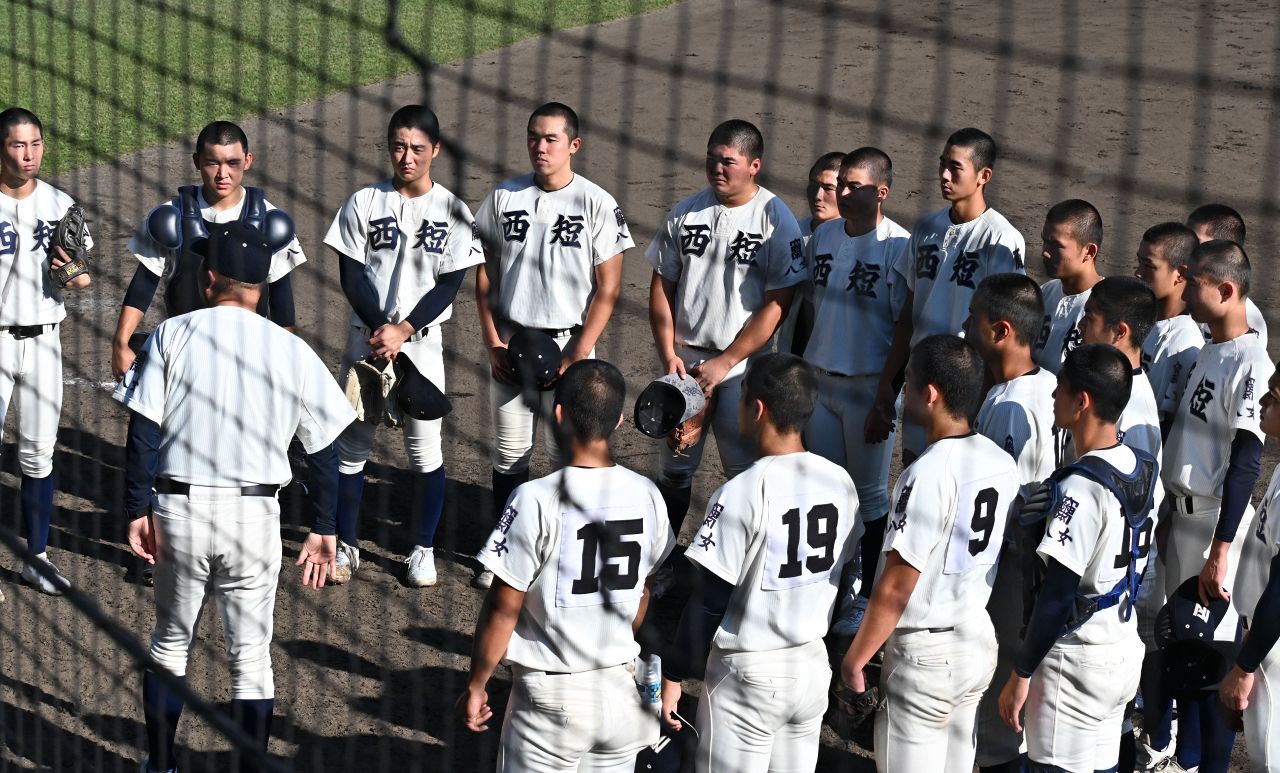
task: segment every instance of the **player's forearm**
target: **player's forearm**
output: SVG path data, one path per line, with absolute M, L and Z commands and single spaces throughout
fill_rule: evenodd
M 334 445 L 330 444 L 319 451 L 307 455 L 307 463 L 311 478 L 309 487 L 314 519 L 311 531 L 322 536 L 334 535 L 336 531 L 336 507 L 339 478 L 339 459 Z
M 1028 678 L 1032 675 L 1059 637 L 1073 609 L 1081 578 L 1055 560 L 1050 560 L 1020 649 L 1015 658 L 1014 669 L 1018 675 Z
M 348 301 L 364 325 L 371 330 L 375 330 L 388 322 L 379 304 L 376 290 L 364 272 L 364 265 L 347 255 L 339 255 L 340 273 L 340 285 Z
M 424 328 L 441 315 L 453 302 L 465 279 L 466 269 L 462 269 L 439 276 L 435 286 L 422 297 L 405 319 L 415 332 Z
M 596 287 L 588 307 L 581 332 L 577 336 L 576 344 L 584 354 L 594 348 L 613 314 L 621 293 L 621 277 L 622 255 L 620 254 L 597 266 L 595 273 Z
M 1250 619 L 1250 628 L 1235 663 L 1246 673 L 1253 673 L 1272 650 L 1280 636 L 1280 554 L 1271 561 L 1269 580 Z
M 663 677 L 674 682 L 689 678 L 702 678 L 714 635 L 720 626 L 732 595 L 734 586 L 695 564 L 691 581 L 691 593 L 684 609 L 675 635 L 662 660 Z
M 1245 511 L 1248 506 L 1252 491 L 1260 472 L 1262 443 L 1254 434 L 1245 430 L 1238 430 L 1232 444 L 1228 466 L 1224 481 L 1219 517 L 1215 531 L 1215 541 L 1229 543 L 1234 540 Z
M 765 346 L 773 336 L 790 306 L 793 295 L 793 288 L 767 292 L 765 305 L 754 313 L 729 347 L 722 354 L 733 366 L 744 360 Z
M 296 323 L 296 310 L 291 278 L 288 274 L 269 284 L 267 289 L 268 301 L 268 317 L 280 327 L 293 328 Z
M 475 281 L 476 294 L 475 298 L 482 336 L 486 348 L 490 349 L 503 345 L 495 323 L 490 304 L 490 298 L 494 290 L 489 278 L 490 264 L 486 263 L 478 268 Z
M 152 494 L 158 469 L 159 451 L 162 435 L 160 425 L 138 413 L 130 413 L 125 452 L 125 486 L 123 508 L 127 517 L 132 518 L 151 510 Z
M 495 581 L 495 587 L 487 595 L 477 625 L 470 670 L 469 686 L 483 688 L 496 670 L 507 648 L 519 615 L 519 607 L 514 610 L 505 608 L 499 599 L 501 589 L 498 585 L 499 581 Z
M 884 395 L 894 391 L 893 387 L 899 375 L 906 366 L 910 351 L 910 342 L 914 332 L 911 316 L 910 295 L 901 316 L 895 325 L 890 348 L 880 379 L 878 387 L 878 394 Z
M 886 565 L 875 586 L 861 626 L 845 658 L 857 669 L 863 668 L 884 645 L 897 627 L 919 580 L 920 572 L 908 564 L 895 552 L 881 555 Z
M 651 283 L 649 305 L 649 316 L 651 329 L 659 359 L 664 363 L 675 357 L 674 338 L 674 283 L 664 279 L 655 272 Z

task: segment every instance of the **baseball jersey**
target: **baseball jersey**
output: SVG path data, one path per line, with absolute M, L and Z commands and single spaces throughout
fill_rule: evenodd
M 893 492 L 893 511 L 889 514 L 882 552 L 894 551 L 921 575 L 899 621 L 898 629 L 942 628 L 959 626 L 986 607 L 993 585 L 1009 512 L 1018 491 L 1019 473 L 1011 456 L 984 435 L 973 432 L 966 435 L 944 438 L 933 443 L 900 475 Z M 883 573 L 885 562 L 881 560 L 878 573 Z
M 1078 474 L 1068 476 L 1060 482 L 1061 501 L 1047 521 L 1046 532 L 1036 552 L 1046 564 L 1051 558 L 1082 578 L 1077 592 L 1089 598 L 1108 593 L 1128 572 L 1131 535 L 1119 502 L 1109 489 L 1090 478 Z M 1093 614 L 1067 641 L 1089 644 L 1114 643 L 1136 633 L 1137 616 L 1132 614 L 1126 622 L 1122 616 L 1129 603 L 1123 600 L 1119 605 Z M 1126 475 L 1137 467 L 1137 458 L 1126 444 L 1118 444 L 1109 448 L 1089 452 L 1086 456 L 1098 456 Z M 1158 486 L 1150 518 L 1139 537 L 1139 545 L 1144 547 L 1136 564 L 1136 572 L 1141 575 L 1146 565 L 1161 497 Z
M 720 351 L 728 348 L 754 313 L 764 306 L 766 292 L 795 286 L 807 279 L 802 240 L 796 219 L 785 204 L 762 186 L 748 203 L 732 208 L 721 205 L 710 188 L 693 195 L 673 207 L 645 253 L 657 274 L 677 284 L 674 312 L 675 343 Z
M 1162 439 L 1157 401 L 1149 380 L 1143 370 L 1139 369 L 1133 373 L 1130 398 L 1116 424 L 1118 440 L 1128 446 L 1147 452 L 1159 462 L 1162 458 Z
M 353 409 L 327 367 L 302 339 L 249 310 L 231 306 L 215 306 L 168 319 L 156 327 L 112 396 L 131 410 L 161 425 L 158 477 L 201 486 L 234 487 L 255 484 L 287 484 L 292 476 L 287 449 L 295 435 L 309 454 L 326 448 L 356 417 Z
M 1142 360 L 1156 398 L 1162 422 L 1169 421 L 1181 400 L 1186 381 L 1204 340 L 1198 326 L 1189 315 L 1184 313 L 1155 323 L 1142 348 Z
M 1066 354 L 1080 345 L 1083 341 L 1078 325 L 1084 314 L 1084 309 L 1091 292 L 1091 288 L 1077 294 L 1069 295 L 1065 293 L 1060 279 L 1051 279 L 1040 286 L 1045 312 L 1040 334 L 1033 349 L 1036 363 L 1055 374 L 1060 370 Z
M 507 584 L 526 595 L 504 660 L 530 669 L 560 672 L 590 671 L 629 662 L 640 653 L 631 628 L 639 608 L 646 578 L 663 562 L 675 544 L 661 495 L 653 482 L 618 465 L 600 468 L 566 467 L 515 489 L 477 560 Z
M 711 499 L 705 517 L 687 551 L 686 557 L 735 587 L 713 644 L 725 651 L 766 651 L 797 646 L 821 639 L 828 631 L 844 565 L 852 558 L 863 529 L 856 489 L 846 470 L 812 453 L 802 452 L 762 458 L 717 490 Z
M 910 234 L 886 216 L 871 232 L 855 237 L 848 236 L 844 228 L 845 220 L 838 219 L 820 225 L 808 242 L 806 256 L 810 272 L 809 290 L 814 313 L 813 328 L 803 357 L 812 364 L 829 372 L 851 376 L 881 373 L 892 341 L 895 324 L 904 304 L 907 288 L 905 279 L 893 269 L 907 243 Z
M 499 262 L 499 277 L 492 309 L 496 317 L 529 327 L 563 330 L 583 323 L 595 285 L 595 268 L 634 245 L 621 209 L 610 194 L 581 175 L 575 175 L 570 183 L 556 191 L 545 191 L 536 186 L 533 173 L 500 183 L 484 200 L 476 216 L 477 231 L 485 250 Z
M 393 324 L 402 321 L 435 285 L 439 276 L 484 263 L 484 258 L 471 214 L 464 202 L 437 182 L 428 192 L 416 197 L 407 197 L 398 192 L 390 180 L 364 187 L 348 198 L 335 217 L 325 238 L 325 244 L 364 265 L 366 274 L 377 292 L 380 309 Z M 428 325 L 437 325 L 451 317 L 451 305 Z M 350 324 L 363 327 L 363 321 L 353 312 Z
M 992 387 L 983 402 L 974 425 L 975 430 L 1004 449 L 1016 463 L 1018 492 L 1024 495 L 1052 474 L 1056 466 L 1055 444 L 1058 432 L 1054 426 L 1053 393 L 1057 385 L 1057 378 L 1045 368 L 1038 367 L 1033 371 Z
M 1245 301 L 1246 311 L 1246 320 L 1251 334 L 1256 335 L 1265 349 L 1268 339 L 1268 332 L 1266 320 L 1262 312 L 1251 298 L 1246 297 Z M 1211 330 L 1207 324 L 1199 325 L 1204 343 L 1212 340 Z
M 163 278 L 169 276 L 173 270 L 178 251 L 166 249 L 154 241 L 149 234 L 145 218 L 127 244 L 127 248 L 143 266 L 152 273 Z M 275 282 L 306 261 L 306 257 L 296 236 L 291 242 L 272 256 L 267 281 Z M 229 223 L 239 220 L 247 195 L 242 186 L 240 202 L 224 210 L 216 210 L 205 199 L 202 188 L 197 188 L 197 203 L 202 219 L 207 223 Z M 181 211 L 183 207 L 179 196 L 175 196 L 168 203 Z M 277 209 L 274 205 L 264 199 L 263 205 L 266 211 Z
M 70 195 L 37 178 L 34 191 L 20 200 L 0 193 L 0 326 L 37 325 L 57 324 L 67 316 L 63 302 L 63 290 L 48 277 L 52 247 L 51 240 L 59 221 L 74 202 Z
M 1275 368 L 1256 335 L 1246 334 L 1226 342 L 1204 344 L 1192 369 L 1165 446 L 1163 477 L 1166 487 L 1177 494 L 1220 499 L 1230 456 L 1230 448 L 1238 430 L 1245 430 L 1265 440 L 1259 424 L 1260 399 Z
M 1270 579 L 1272 561 L 1280 548 L 1280 504 L 1280 465 L 1272 473 L 1268 488 L 1259 503 L 1249 536 L 1250 543 L 1242 550 L 1240 563 L 1232 590 L 1233 598 L 1236 608 L 1246 611 L 1251 618 L 1255 608 Z
M 1007 272 L 1025 273 L 1024 258 L 1026 247 L 1022 235 L 995 209 L 989 208 L 976 219 L 962 224 L 952 223 L 949 206 L 924 216 L 916 223 L 897 271 L 907 279 L 908 287 L 914 294 L 912 313 L 914 329 L 911 345 L 932 334 L 961 335 L 969 312 L 969 304 L 978 284 L 988 276 Z

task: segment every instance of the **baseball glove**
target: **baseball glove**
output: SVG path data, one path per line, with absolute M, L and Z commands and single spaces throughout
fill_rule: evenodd
M 678 455 L 684 456 L 688 450 L 697 444 L 702 437 L 714 406 L 715 397 L 714 392 L 712 397 L 708 398 L 702 411 L 678 425 L 670 434 L 667 441 L 672 451 Z
M 89 235 L 84 210 L 80 205 L 72 204 L 55 227 L 49 252 L 53 253 L 53 247 L 60 247 L 70 260 L 62 266 L 49 269 L 49 277 L 58 286 L 64 286 L 78 276 L 89 273 L 91 259 L 88 251 Z
M 398 426 L 399 422 L 394 420 L 387 409 L 394 405 L 394 401 L 388 399 L 396 381 L 395 369 L 389 360 L 371 357 L 356 361 L 348 371 L 344 385 L 344 391 L 357 415 L 357 420 L 374 424 L 387 423 L 391 426 Z
M 848 731 L 854 731 L 875 714 L 884 705 L 885 701 L 878 686 L 871 686 L 861 692 L 856 692 L 844 684 L 839 684 L 833 687 L 833 695 L 840 710 L 849 717 Z

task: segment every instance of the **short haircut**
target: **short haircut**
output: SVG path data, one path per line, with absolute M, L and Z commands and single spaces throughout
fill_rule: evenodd
M 576 362 L 565 370 L 555 386 L 555 403 L 563 408 L 564 418 L 574 439 L 584 443 L 608 438 L 618 424 L 623 411 L 625 396 L 625 380 L 617 367 L 603 360 L 587 359 Z
M 746 401 L 760 400 L 768 410 L 772 425 L 781 432 L 798 433 L 803 431 L 816 405 L 818 385 L 816 373 L 811 366 L 798 356 L 784 353 L 770 353 L 754 361 L 747 370 L 744 380 L 743 395 Z
M 533 111 L 529 118 L 528 127 L 539 117 L 558 117 L 563 118 L 565 125 L 565 133 L 570 141 L 579 137 L 580 129 L 580 123 L 577 113 L 567 105 L 562 103 L 553 101 L 544 104 Z
M 938 334 L 923 338 L 911 351 L 908 367 L 911 388 L 919 390 L 927 384 L 935 386 L 940 392 L 948 413 L 955 418 L 962 418 L 972 423 L 976 417 L 984 398 L 983 390 L 985 366 L 975 347 L 965 339 L 952 335 Z
M 1078 243 L 1082 246 L 1091 243 L 1101 247 L 1103 239 L 1103 222 L 1099 211 L 1089 202 L 1079 199 L 1070 199 L 1059 203 L 1050 208 L 1046 216 L 1046 224 L 1065 225 Z
M 829 171 L 839 172 L 844 158 L 844 154 L 839 152 L 828 152 L 819 157 L 811 167 L 808 174 L 808 180 L 815 180 L 818 176 L 824 172 Z
M 1102 279 L 1093 287 L 1086 305 L 1094 308 L 1108 327 L 1114 327 L 1123 322 L 1130 328 L 1130 344 L 1136 348 L 1142 347 L 1158 316 L 1157 302 L 1153 292 L 1146 283 L 1132 276 L 1115 276 Z
M 1169 265 L 1177 268 L 1188 263 L 1195 248 L 1200 241 L 1193 230 L 1182 223 L 1174 222 L 1164 222 L 1148 228 L 1142 236 L 1142 241 L 1161 248 L 1162 259 Z
M 975 169 L 979 171 L 985 168 L 994 168 L 998 155 L 998 148 L 994 139 L 989 134 L 979 129 L 970 127 L 958 130 L 949 136 L 945 147 L 960 147 L 968 150 Z
M 1206 225 L 1208 232 L 1213 239 L 1231 241 L 1242 246 L 1245 244 L 1246 229 L 1243 217 L 1234 209 L 1222 203 L 1210 203 L 1198 207 L 1189 214 L 1186 225 L 1194 231 Z
M 1251 267 L 1250 262 L 1242 246 L 1235 242 L 1224 240 L 1213 240 L 1196 245 L 1188 264 L 1193 275 L 1208 278 L 1216 282 L 1230 282 L 1236 285 L 1242 297 L 1246 297 L 1249 293 L 1251 278 Z
M 1084 344 L 1068 352 L 1058 376 L 1059 388 L 1065 387 L 1072 394 L 1088 394 L 1093 400 L 1095 417 L 1103 422 L 1116 423 L 1130 400 L 1133 376 L 1131 364 L 1127 356 L 1114 347 L 1106 344 Z
M 738 119 L 731 119 L 720 124 L 713 130 L 707 142 L 708 148 L 719 145 L 733 147 L 750 160 L 762 159 L 765 150 L 763 137 L 759 129 L 753 124 L 747 121 Z
M 886 152 L 874 147 L 860 147 L 844 156 L 842 163 L 842 168 L 857 168 L 865 170 L 874 181 L 887 187 L 892 187 L 893 177 L 893 170 L 892 161 Z
M 980 282 L 971 300 L 971 307 L 982 312 L 992 322 L 1005 321 L 1013 328 L 1016 342 L 1029 347 L 1033 346 L 1040 333 L 1044 317 L 1044 304 L 1039 286 L 1029 277 L 1024 274 L 1010 272 L 988 276 Z
M 425 106 L 415 104 L 401 107 L 391 116 L 387 131 L 388 146 L 392 143 L 395 133 L 401 129 L 416 130 L 423 132 L 432 145 L 440 143 L 440 131 L 438 119 L 435 113 Z
M 7 140 L 11 129 L 19 125 L 34 125 L 43 137 L 43 129 L 41 121 L 34 113 L 24 108 L 14 106 L 0 112 L 0 140 Z
M 214 121 L 203 128 L 197 138 L 195 148 L 197 154 L 202 153 L 206 147 L 231 145 L 239 143 L 247 155 L 249 151 L 249 142 L 246 134 L 237 124 L 227 121 Z

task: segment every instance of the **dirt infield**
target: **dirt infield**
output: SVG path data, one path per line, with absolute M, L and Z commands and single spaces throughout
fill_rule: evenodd
M 430 98 L 450 142 L 433 176 L 476 207 L 493 182 L 525 171 L 524 120 L 532 107 L 551 98 L 569 102 L 583 115 L 585 144 L 575 168 L 613 193 L 627 214 L 638 245 L 627 257 L 621 306 L 598 352 L 624 369 L 632 395 L 656 373 L 645 309 L 650 272 L 642 253 L 666 209 L 704 184 L 700 163 L 706 135 L 724 117 L 747 117 L 762 126 L 767 144 L 764 182 L 804 214 L 800 195 L 808 165 L 821 152 L 873 143 L 891 153 L 898 171 L 886 212 L 905 226 L 937 206 L 936 157 L 945 134 L 965 124 L 988 128 L 1004 146 L 991 197 L 1037 251 L 1044 210 L 1063 197 L 1088 198 L 1107 222 L 1103 273 L 1128 273 L 1141 231 L 1212 199 L 1234 204 L 1249 222 L 1257 301 L 1273 324 L 1276 170 L 1280 136 L 1270 119 L 1280 34 L 1274 9 L 1244 2 L 1102 2 L 1067 17 L 1071 4 L 913 2 L 909 17 L 871 1 L 789 4 L 764 0 L 686 0 L 670 8 L 584 30 L 556 33 L 439 69 L 427 82 L 414 75 L 244 122 L 257 159 L 247 181 L 294 215 L 310 261 L 294 275 L 300 332 L 335 368 L 346 338 L 347 306 L 338 288 L 336 263 L 320 242 L 337 207 L 358 185 L 386 176 L 383 132 L 391 107 Z M 456 406 L 444 429 L 449 493 L 437 551 L 440 585 L 420 591 L 402 585 L 411 485 L 399 436 L 383 430 L 371 464 L 363 514 L 365 563 L 354 584 L 313 593 L 300 589 L 290 561 L 304 532 L 302 499 L 294 486 L 286 497 L 286 552 L 273 647 L 278 695 L 272 753 L 292 759 L 296 770 L 491 770 L 497 733 L 473 737 L 455 721 L 451 706 L 462 689 L 481 592 L 469 587 L 474 554 L 490 525 L 486 368 L 469 280 L 445 329 L 448 391 Z M 73 581 L 140 638 L 152 623 L 151 592 L 132 578 L 120 512 L 125 415 L 109 398 L 108 341 L 133 264 L 123 245 L 146 212 L 194 177 L 186 145 L 171 144 L 54 180 L 89 206 L 101 258 L 93 291 L 73 300 L 62 331 L 68 384 L 55 469 L 60 481 L 51 555 Z M 116 649 L 67 605 L 21 586 L 12 554 L 0 555 L 0 749 L 0 770 L 133 770 L 144 744 L 136 675 Z M 219 623 L 210 614 L 189 676 L 192 687 L 220 703 L 230 699 Z M 230 769 L 228 746 L 189 715 L 179 736 L 185 770 Z M 866 754 L 826 734 L 819 770 L 870 771 Z M 617 433 L 616 457 L 643 472 L 651 472 L 653 444 L 627 424 Z M 1 467 L 3 513 L 15 513 L 17 480 L 11 435 Z M 709 453 L 697 486 L 703 498 L 720 482 L 721 470 Z M 668 625 L 678 612 L 673 600 L 654 611 Z M 1269 447 L 1261 487 L 1278 459 Z

